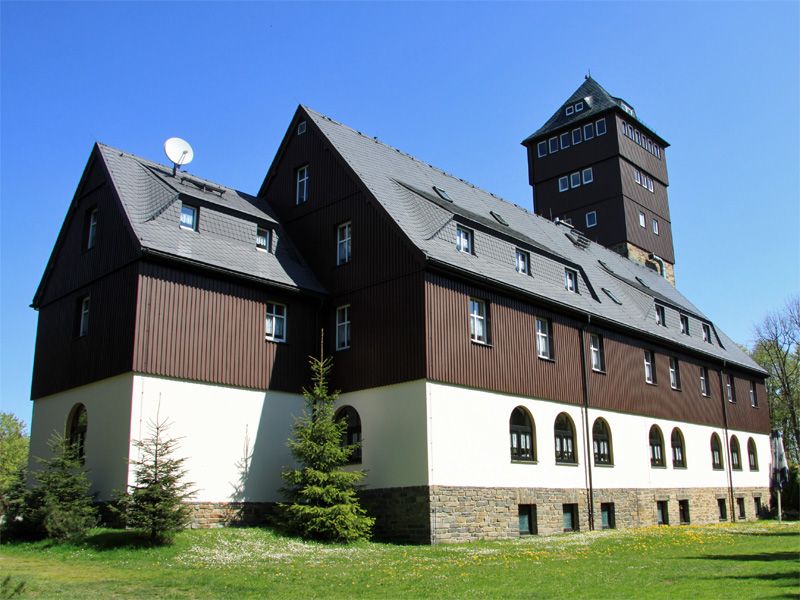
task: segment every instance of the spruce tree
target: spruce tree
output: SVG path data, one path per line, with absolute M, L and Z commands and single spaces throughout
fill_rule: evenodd
M 343 470 L 344 466 L 359 445 L 344 446 L 342 442 L 346 427 L 344 421 L 334 421 L 334 406 L 339 394 L 328 390 L 328 378 L 333 360 L 322 357 L 310 358 L 313 386 L 311 390 L 303 389 L 306 407 L 302 416 L 296 420 L 288 446 L 299 464 L 298 468 L 284 470 L 285 490 L 288 502 L 280 506 L 291 529 L 304 538 L 324 541 L 347 542 L 369 538 L 374 521 L 360 505 L 356 493 L 357 486 L 366 475 L 360 470 Z
M 179 444 L 179 440 L 167 437 L 166 432 L 170 423 L 158 419 L 148 422 L 149 436 L 142 440 L 134 440 L 134 446 L 140 453 L 140 459 L 130 461 L 134 468 L 135 483 L 129 486 L 130 492 L 117 497 L 118 508 L 126 525 L 144 531 L 152 544 L 171 544 L 176 533 L 190 524 L 191 512 L 185 501 L 193 495 L 192 484 L 183 481 L 186 473 L 184 466 L 186 458 L 175 458 L 173 455 Z

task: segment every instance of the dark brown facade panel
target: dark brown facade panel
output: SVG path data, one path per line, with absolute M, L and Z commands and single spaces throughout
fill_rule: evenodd
M 341 295 L 331 297 L 326 308 L 325 328 L 326 352 L 333 357 L 333 372 L 332 383 L 335 388 L 345 392 L 425 378 L 424 307 L 424 276 L 421 271 L 410 275 Z M 336 351 L 336 308 L 348 305 L 351 324 L 351 348 Z
M 762 380 L 750 377 L 743 373 L 733 370 L 726 370 L 725 373 L 731 373 L 734 378 L 734 385 L 736 396 L 736 403 L 727 402 L 728 424 L 730 429 L 749 431 L 755 431 L 761 433 L 769 433 L 771 429 L 766 396 L 766 390 Z M 750 393 L 750 382 L 755 382 L 758 407 L 754 408 L 751 404 Z
M 622 117 L 618 116 L 614 119 L 620 154 L 630 161 L 635 163 L 640 166 L 663 184 L 668 186 L 669 184 L 666 162 L 665 150 L 662 146 L 661 153 L 661 160 L 622 133 L 621 126 Z M 642 133 L 646 133 L 640 128 L 636 122 L 629 120 L 627 122 Z
M 589 164 L 592 168 L 593 181 L 589 184 L 569 189 L 563 192 L 559 191 L 559 184 L 558 180 L 560 176 L 568 176 L 575 172 L 582 172 L 582 168 L 575 168 L 574 165 L 568 166 L 566 171 L 560 172 L 554 178 L 543 181 L 536 186 L 537 206 L 535 211 L 549 218 L 551 208 L 553 217 L 559 216 L 563 212 L 575 210 L 603 199 L 619 198 L 621 191 L 619 169 L 619 163 L 617 159 L 612 158 L 604 161 Z
M 582 393 L 577 330 L 571 321 L 548 311 L 473 286 L 450 280 L 440 275 L 427 274 L 425 290 L 427 364 L 428 378 L 435 381 L 525 396 L 555 400 L 571 404 L 581 404 Z M 490 346 L 478 344 L 470 341 L 469 320 L 469 300 L 471 296 L 487 302 L 489 314 Z M 555 361 L 537 359 L 535 341 L 535 320 L 537 316 L 551 319 Z
M 640 175 L 640 180 L 645 181 L 641 178 L 646 174 L 643 171 L 625 160 L 619 160 L 619 167 L 622 193 L 628 198 L 633 200 L 639 205 L 656 214 L 660 220 L 670 220 L 668 197 L 666 188 L 656 182 L 653 185 L 653 193 L 635 180 L 635 171 L 638 170 Z
M 126 372 L 131 370 L 136 304 L 137 269 L 134 263 L 41 307 L 39 311 L 31 396 L 35 399 Z M 81 299 L 89 295 L 88 333 L 84 336 L 78 337 L 78 325 L 80 317 Z
M 608 246 L 626 241 L 625 217 L 624 206 L 617 197 L 613 199 L 597 202 L 564 214 L 563 217 L 571 219 L 572 224 L 590 239 Z M 587 227 L 586 217 L 589 212 L 595 212 L 596 225 L 591 228 Z
M 309 378 L 307 357 L 314 351 L 318 301 L 285 291 L 255 288 L 158 265 L 143 263 L 139 286 L 139 299 L 133 369 L 141 373 L 254 389 L 272 389 L 299 393 Z M 286 309 L 287 342 L 265 341 L 266 307 L 269 302 L 284 304 Z
M 95 184 L 83 197 L 79 197 L 77 209 L 64 224 L 64 236 L 50 272 L 46 274 L 47 282 L 39 304 L 44 305 L 92 281 L 133 260 L 137 256 L 137 251 L 114 191 L 110 185 L 103 185 L 101 167 L 96 161 L 87 175 L 87 183 Z M 88 222 L 90 211 L 97 208 L 97 219 L 94 247 L 87 250 Z
M 628 240 L 637 246 L 655 254 L 667 261 L 674 264 L 675 260 L 672 238 L 671 223 L 644 209 L 629 199 L 625 199 L 625 213 L 624 217 L 628 233 Z M 653 226 L 652 221 L 655 217 L 658 221 L 658 234 L 653 233 Z M 639 215 L 640 211 L 645 213 L 645 226 L 641 227 Z

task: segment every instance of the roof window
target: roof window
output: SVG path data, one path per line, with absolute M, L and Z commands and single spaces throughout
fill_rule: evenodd
M 453 202 L 453 201 L 445 190 L 436 186 L 433 186 L 433 190 L 444 200 L 449 202 Z
M 494 218 L 497 221 L 501 224 L 505 226 L 509 226 L 508 222 L 499 214 L 494 211 L 490 211 L 490 213 Z
M 618 305 L 622 304 L 609 289 L 603 287 L 602 290 L 612 301 Z
M 644 287 L 649 289 L 650 287 L 643 279 L 638 276 L 635 276 L 636 280 Z

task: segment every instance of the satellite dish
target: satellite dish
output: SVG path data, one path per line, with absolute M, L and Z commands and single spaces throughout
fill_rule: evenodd
M 173 164 L 173 176 L 175 175 L 178 168 L 179 167 L 189 163 L 193 160 L 193 149 L 187 141 L 177 137 L 173 137 L 166 140 L 164 144 L 164 150 L 166 155 Z

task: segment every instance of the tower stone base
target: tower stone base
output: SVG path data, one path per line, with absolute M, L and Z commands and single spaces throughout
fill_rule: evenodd
M 650 258 L 650 252 L 628 242 L 624 242 L 611 247 L 612 250 L 631 260 L 649 268 L 664 276 L 671 285 L 675 286 L 675 280 L 674 265 L 666 261 L 660 262 Z M 664 273 L 661 272 L 663 263 Z

